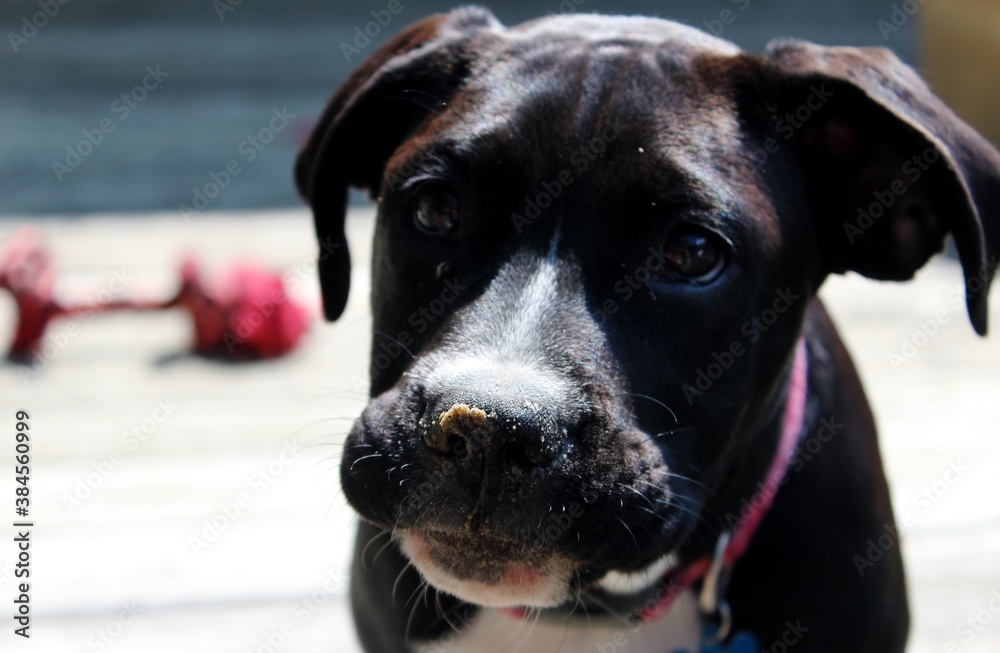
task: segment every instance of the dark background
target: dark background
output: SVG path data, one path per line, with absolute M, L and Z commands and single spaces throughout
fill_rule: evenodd
M 235 159 L 242 169 L 208 206 L 208 210 L 256 209 L 299 205 L 290 177 L 294 152 L 328 97 L 347 72 L 391 34 L 422 17 L 461 4 L 442 0 L 400 0 L 404 8 L 349 64 L 341 50 L 341 42 L 354 40 L 354 29 L 372 20 L 371 11 L 384 10 L 389 0 L 301 0 L 287 1 L 243 0 L 220 19 L 212 0 L 71 0 L 65 5 L 45 0 L 59 11 L 15 53 L 9 35 L 22 32 L 23 19 L 41 11 L 38 1 L 0 0 L 3 41 L 0 45 L 0 215 L 28 215 L 163 211 L 178 212 L 180 203 L 192 203 L 194 191 L 211 181 L 210 174 Z M 583 0 L 579 11 L 655 15 L 702 27 L 729 9 L 736 18 L 720 35 L 755 51 L 775 36 L 795 36 L 827 44 L 886 45 L 917 66 L 916 19 L 884 38 L 877 23 L 891 15 L 893 2 L 877 0 L 717 0 L 631 1 Z M 67 146 L 73 146 L 108 117 L 116 128 L 60 182 L 53 170 L 53 161 L 66 162 Z M 268 125 L 273 110 L 285 108 L 297 118 L 250 162 L 237 151 L 243 141 Z M 503 23 L 510 24 L 560 10 L 559 0 L 544 0 L 534 3 L 509 1 L 486 3 Z M 170 75 L 122 120 L 111 104 L 142 81 L 147 66 L 158 66 Z

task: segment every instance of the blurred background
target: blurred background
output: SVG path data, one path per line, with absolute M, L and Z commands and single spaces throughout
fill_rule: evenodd
M 58 11 L 46 20 L 36 19 L 38 0 L 4 0 L 0 5 L 6 44 L 0 50 L 0 101 L 0 215 L 74 214 L 101 211 L 175 211 L 232 158 L 245 164 L 240 175 L 210 203 L 209 209 L 255 209 L 298 205 L 290 180 L 290 163 L 295 149 L 333 89 L 359 59 L 348 62 L 339 45 L 351 42 L 372 18 L 370 12 L 385 9 L 385 1 L 294 0 L 273 3 L 262 0 L 98 0 L 53 2 Z M 918 20 L 892 21 L 892 2 L 846 0 L 803 3 L 792 0 L 634 1 L 586 0 L 577 6 L 582 11 L 659 15 L 704 28 L 706 22 L 723 29 L 722 36 L 752 50 L 760 50 L 768 40 L 782 34 L 829 44 L 889 46 L 914 65 L 926 62 Z M 361 52 L 365 56 L 390 34 L 425 15 L 450 9 L 457 3 L 441 0 L 402 0 L 404 9 Z M 511 24 L 560 9 L 559 0 L 504 2 L 488 5 L 504 23 Z M 294 115 L 291 124 L 249 162 L 239 146 L 265 126 L 276 108 Z M 96 130 L 103 119 L 110 119 L 115 129 L 69 172 L 58 174 L 52 163 L 64 163 L 87 130 Z M 120 97 L 143 82 L 147 66 L 157 67 L 167 76 L 133 104 Z M 734 21 L 725 25 L 718 19 L 723 11 L 734 11 Z
M 372 209 L 357 195 L 348 223 L 355 272 L 348 311 L 337 324 L 321 324 L 311 223 L 291 184 L 293 156 L 334 88 L 377 45 L 412 21 L 456 5 L 438 0 L 401 0 L 403 9 L 387 26 L 370 26 L 388 0 L 143 0 L 0 0 L 0 250 L 21 227 L 35 226 L 53 258 L 55 297 L 95 302 L 112 293 L 116 299 L 164 299 L 177 291 L 181 258 L 194 250 L 208 271 L 249 259 L 281 276 L 291 299 L 309 310 L 313 323 L 301 345 L 282 359 L 231 365 L 188 354 L 192 327 L 184 312 L 110 314 L 53 321 L 41 361 L 0 365 L 0 431 L 11 431 L 16 409 L 31 410 L 33 429 L 33 639 L 14 637 L 8 616 L 2 619 L 0 651 L 357 652 L 344 595 L 353 519 L 338 489 L 337 460 L 343 436 L 364 404 L 370 328 L 367 294 Z M 852 277 L 831 279 L 823 293 L 858 363 L 877 415 L 896 511 L 917 517 L 902 537 L 915 616 L 911 653 L 1000 651 L 1000 615 L 990 597 L 1000 594 L 1000 429 L 998 336 L 976 339 L 961 308 L 947 299 L 962 277 L 955 263 L 944 258 L 908 284 L 880 284 Z M 507 25 L 562 10 L 655 15 L 703 28 L 757 52 L 772 38 L 790 35 L 824 44 L 887 46 L 929 78 L 936 92 L 996 143 L 1000 137 L 1000 0 L 648 0 L 500 1 L 485 3 Z M 14 596 L 15 551 L 5 526 L 0 543 L 0 600 Z M 14 490 L 12 447 L 0 437 L 0 522 Z M 11 340 L 17 309 L 0 289 L 0 344 Z M 915 341 L 923 343 L 901 365 L 890 357 Z M 924 325 L 944 307 L 946 317 L 930 337 Z M 345 56 L 344 43 L 360 47 L 360 56 Z M 994 333 L 1000 320 L 994 292 Z M 368 28 L 370 43 L 354 40 Z M 954 465 L 966 470 L 954 483 Z
M 298 204 L 288 176 L 291 156 L 334 87 L 360 59 L 403 25 L 456 4 L 442 0 L 403 0 L 403 11 L 384 27 L 369 30 L 372 42 L 349 62 L 339 44 L 352 43 L 386 2 L 222 0 L 105 0 L 73 1 L 4 0 L 0 5 L 7 44 L 0 55 L 3 102 L 0 117 L 0 215 L 76 214 L 97 211 L 171 211 L 192 198 L 230 159 L 246 163 L 238 177 L 208 205 L 211 210 L 278 207 Z M 580 11 L 636 13 L 666 17 L 713 31 L 753 51 L 778 35 L 793 36 L 828 44 L 887 46 L 929 74 L 946 98 L 978 127 L 996 136 L 997 72 L 985 62 L 995 61 L 997 5 L 989 0 L 931 1 L 830 0 L 806 3 L 791 0 L 627 1 L 600 0 L 529 2 L 501 1 L 489 6 L 507 25 L 575 5 Z M 287 110 L 291 123 L 271 143 L 248 147 L 246 141 L 267 125 L 273 110 Z M 106 118 L 115 129 L 89 151 L 76 146 Z M 123 99 L 147 76 L 147 66 L 163 72 L 154 89 Z M 55 163 L 63 163 L 70 171 L 53 169 Z M 728 10 L 732 20 L 720 20 Z

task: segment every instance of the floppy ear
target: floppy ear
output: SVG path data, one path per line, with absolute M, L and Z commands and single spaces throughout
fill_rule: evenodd
M 403 30 L 362 63 L 345 81 L 333 95 L 309 138 L 299 152 L 295 166 L 295 180 L 299 193 L 311 205 L 319 244 L 319 272 L 325 317 L 332 321 L 341 315 L 346 305 L 350 281 L 350 260 L 345 234 L 345 216 L 349 186 L 366 189 L 373 197 L 377 196 L 384 167 L 391 154 L 431 110 L 422 98 L 433 97 L 435 101 L 446 102 L 455 91 L 469 67 L 473 55 L 461 47 L 474 33 L 482 29 L 501 27 L 493 15 L 484 9 L 469 7 L 444 15 L 431 16 Z
M 997 265 L 996 256 L 1000 242 L 1000 153 L 937 98 L 918 75 L 888 50 L 881 48 L 828 47 L 792 40 L 769 43 L 766 56 L 776 94 L 777 116 L 785 116 L 785 135 L 796 142 L 805 168 L 811 210 L 819 226 L 818 234 L 828 272 L 855 271 L 876 279 L 907 280 L 942 247 L 947 234 L 952 233 L 966 279 L 966 301 L 972 325 L 981 336 L 987 331 L 987 292 Z

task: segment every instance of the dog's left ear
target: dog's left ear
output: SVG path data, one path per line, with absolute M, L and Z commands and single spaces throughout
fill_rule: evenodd
M 966 301 L 972 325 L 981 336 L 987 331 L 987 298 L 1000 244 L 1000 155 L 994 147 L 950 110 L 912 69 L 900 61 L 891 51 L 881 48 L 826 47 L 787 39 L 769 45 L 766 54 L 767 83 L 774 95 L 776 131 L 796 144 L 804 167 L 811 211 L 816 222 L 827 272 L 852 270 L 876 279 L 907 280 L 942 247 L 947 233 L 953 235 L 966 279 Z
M 378 195 L 385 162 L 410 132 L 430 114 L 439 112 L 460 84 L 473 58 L 472 49 L 463 47 L 476 32 L 501 26 L 491 13 L 482 8 L 466 7 L 447 14 L 431 16 L 406 28 L 360 64 L 335 92 L 296 160 L 294 176 L 298 192 L 311 205 L 319 244 L 319 272 L 325 317 L 332 321 L 341 315 L 346 305 L 350 281 L 350 261 L 344 228 L 348 189 L 352 186 L 368 190 L 373 197 Z

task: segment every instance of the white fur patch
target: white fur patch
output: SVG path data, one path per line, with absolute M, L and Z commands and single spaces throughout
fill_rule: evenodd
M 632 572 L 622 572 L 612 571 L 607 573 L 597 584 L 608 593 L 623 595 L 636 594 L 654 585 L 664 576 L 666 572 L 677 566 L 677 558 L 672 554 L 659 559 L 643 569 Z
M 592 652 L 637 653 L 664 653 L 676 650 L 699 650 L 701 626 L 696 597 L 691 590 L 686 590 L 676 598 L 669 611 L 653 622 L 643 623 L 633 619 L 616 625 L 603 622 L 588 624 L 584 618 L 571 618 L 562 623 L 554 620 L 540 620 L 534 623 L 529 619 L 520 620 L 501 611 L 490 609 L 482 610 L 471 625 L 456 634 L 449 634 L 440 640 L 416 647 L 419 653 L 433 653 L 443 650 L 453 653 L 588 653 Z
M 541 334 L 546 334 L 556 296 L 559 263 L 556 251 L 559 236 L 557 232 L 550 244 L 550 248 L 545 258 L 540 260 L 532 275 L 520 290 L 512 310 L 503 312 L 508 316 L 503 323 L 493 326 L 487 331 L 472 330 L 457 347 L 447 347 L 422 359 L 413 373 L 426 380 L 428 386 L 448 386 L 462 379 L 488 378 L 499 381 L 524 379 L 533 381 L 532 386 L 541 394 L 531 399 L 542 405 L 565 402 L 566 398 L 578 396 L 578 390 L 571 382 L 550 371 L 551 361 Z
M 512 568 L 510 578 L 495 584 L 489 584 L 479 581 L 459 578 L 448 572 L 435 563 L 423 538 L 406 532 L 399 537 L 400 548 L 426 580 L 434 587 L 473 604 L 489 607 L 513 607 L 517 606 L 552 607 L 562 604 L 569 599 L 569 583 L 572 572 L 569 563 L 562 564 L 556 558 L 540 569 Z

